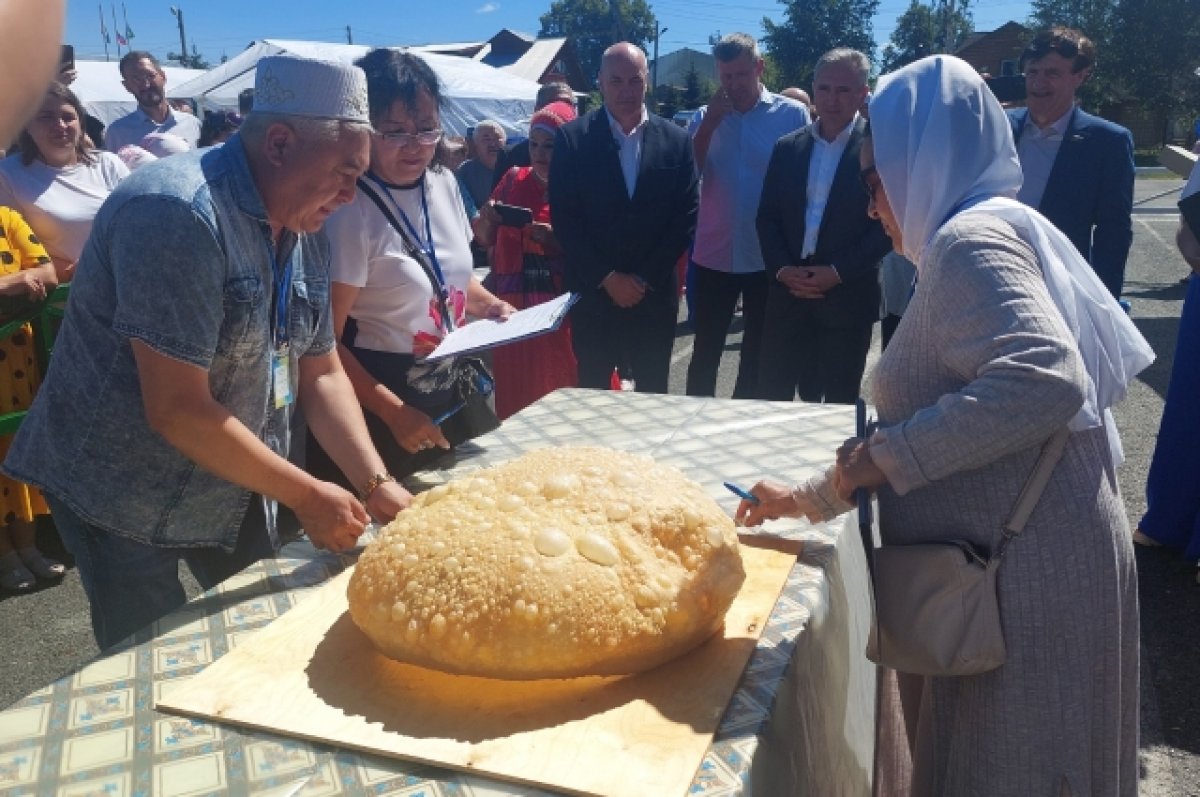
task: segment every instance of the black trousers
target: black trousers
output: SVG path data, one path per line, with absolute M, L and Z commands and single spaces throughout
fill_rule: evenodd
M 714 270 L 697 263 L 693 279 L 689 286 L 694 334 L 694 351 L 688 368 L 686 390 L 688 396 L 714 396 L 718 370 L 738 298 L 742 299 L 744 328 L 733 398 L 753 398 L 757 387 L 760 352 L 765 314 L 768 284 L 765 272 L 733 273 Z
M 826 299 L 797 299 L 785 290 L 772 286 L 768 293 L 759 376 L 759 398 L 790 402 L 797 394 L 804 402 L 854 403 L 859 395 L 874 323 L 873 317 L 850 312 Z
M 614 305 L 603 290 L 582 298 L 571 311 L 572 342 L 578 365 L 579 387 L 609 389 L 612 372 L 616 367 L 633 379 L 638 392 L 666 393 L 678 310 L 677 296 L 665 297 L 649 295 L 633 308 L 623 309 Z

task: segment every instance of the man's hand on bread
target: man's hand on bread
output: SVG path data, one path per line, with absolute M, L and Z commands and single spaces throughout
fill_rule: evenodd
M 317 481 L 304 500 L 292 508 L 306 534 L 316 548 L 334 551 L 343 551 L 354 547 L 370 518 L 361 502 L 352 494 L 334 483 Z
M 366 502 L 366 507 L 371 517 L 378 523 L 382 525 L 392 521 L 398 513 L 409 507 L 414 497 L 399 482 L 391 481 L 379 484 L 370 494 Z

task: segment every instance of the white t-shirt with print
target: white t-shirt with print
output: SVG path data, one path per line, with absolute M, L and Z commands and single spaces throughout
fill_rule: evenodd
M 359 326 L 355 346 L 378 351 L 427 354 L 444 335 L 432 285 L 418 262 L 404 253 L 400 237 L 374 202 L 359 189 L 353 201 L 335 211 L 324 226 L 331 245 L 331 280 L 361 289 L 349 313 Z M 417 232 L 420 245 L 427 246 L 424 206 L 428 206 L 433 249 L 451 294 L 450 306 L 459 324 L 465 319 L 465 295 L 472 276 L 473 261 L 469 246 L 472 234 L 464 209 L 458 181 L 449 170 L 427 171 L 422 184 L 412 188 L 386 187 L 386 196 L 378 183 L 371 183 L 403 225 L 402 211 Z

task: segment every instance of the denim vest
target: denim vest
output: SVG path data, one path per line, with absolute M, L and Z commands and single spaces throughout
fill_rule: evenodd
M 329 245 L 324 235 L 286 233 L 276 254 L 263 202 L 250 173 L 241 139 L 236 135 L 222 147 L 177 155 L 146 166 L 122 182 L 100 209 L 78 267 L 49 371 L 4 463 L 2 470 L 61 499 L 86 522 L 120 535 L 163 546 L 234 545 L 250 492 L 202 469 L 149 427 L 130 341 L 134 337 L 165 356 L 206 369 L 211 395 L 244 425 L 280 453 L 286 453 L 289 410 L 274 410 L 270 381 L 275 286 L 273 255 L 282 269 L 290 255 L 293 266 L 288 316 L 293 397 L 300 356 L 327 354 L 334 347 L 329 304 Z

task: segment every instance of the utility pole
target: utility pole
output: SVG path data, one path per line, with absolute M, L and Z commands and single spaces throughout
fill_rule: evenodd
M 182 8 L 171 6 L 169 11 L 176 17 L 180 36 L 181 49 L 180 50 L 180 65 L 186 68 L 189 64 L 189 58 L 186 44 L 184 22 L 184 17 Z
M 351 26 L 348 25 L 345 27 L 347 40 L 347 44 L 353 44 Z
M 656 100 L 657 79 L 659 55 L 659 40 L 661 35 L 670 29 L 665 27 L 660 28 L 657 19 L 655 25 L 654 52 L 654 63 L 652 73 L 652 95 Z

